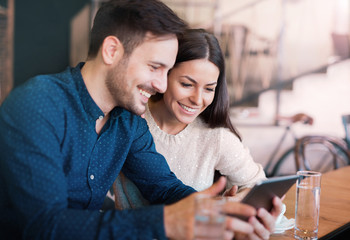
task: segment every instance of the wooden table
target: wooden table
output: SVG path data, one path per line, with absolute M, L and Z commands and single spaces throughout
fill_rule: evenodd
M 333 171 L 328 172 L 323 174 L 321 180 L 321 189 L 320 212 L 318 239 L 341 227 L 350 222 L 350 165 Z M 286 204 L 286 211 L 285 216 L 288 218 L 294 218 L 296 189 L 295 184 L 287 193 L 283 202 Z M 282 240 L 287 239 L 294 239 L 294 229 L 290 229 L 281 234 L 272 234 L 270 239 Z

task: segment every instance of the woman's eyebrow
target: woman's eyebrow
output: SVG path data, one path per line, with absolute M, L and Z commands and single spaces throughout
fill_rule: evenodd
M 217 82 L 213 82 L 211 83 L 205 84 L 211 86 L 213 85 L 217 85 Z
M 192 82 L 192 83 L 196 83 L 198 82 L 194 80 L 194 79 L 187 75 L 182 75 L 181 77 L 185 78 Z
M 185 75 L 182 75 L 184 76 L 180 76 L 186 78 L 187 79 L 193 83 L 195 84 L 198 82 L 189 76 Z M 218 83 L 216 81 L 211 83 L 205 84 L 211 86 L 211 85 L 215 85 Z

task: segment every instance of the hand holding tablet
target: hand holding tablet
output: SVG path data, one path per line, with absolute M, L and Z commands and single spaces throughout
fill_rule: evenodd
M 241 203 L 249 204 L 257 209 L 261 208 L 265 208 L 266 210 L 270 212 L 273 206 L 272 201 L 275 196 L 280 198 L 289 190 L 291 186 L 295 184 L 298 177 L 297 175 L 288 175 L 290 176 L 275 177 L 260 181 L 253 187 L 241 201 Z M 234 216 L 242 219 L 247 220 L 245 217 L 239 216 Z

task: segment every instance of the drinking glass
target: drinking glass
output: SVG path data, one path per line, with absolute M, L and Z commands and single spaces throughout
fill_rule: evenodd
M 194 236 L 194 240 L 222 240 L 224 236 L 225 226 L 225 216 L 223 213 L 223 207 L 225 203 L 225 198 L 220 198 L 214 197 L 202 194 L 196 195 L 195 204 L 195 217 Z
M 319 222 L 320 198 L 321 178 L 321 173 L 312 171 L 298 171 L 299 179 L 297 180 L 296 191 L 295 223 L 294 235 L 296 239 L 300 239 L 309 240 L 317 239 L 318 228 Z

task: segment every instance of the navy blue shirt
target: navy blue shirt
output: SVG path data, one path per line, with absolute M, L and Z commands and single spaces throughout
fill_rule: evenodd
M 163 156 L 156 152 L 153 140 L 145 120 L 121 108 L 112 109 L 108 120 L 99 135 L 95 129 L 96 120 L 104 115 L 88 93 L 80 71 L 83 64 L 79 64 L 76 68 L 67 68 L 63 73 L 37 76 L 13 91 L 0 107 L 0 239 L 118 239 L 161 239 L 166 238 L 163 223 L 163 204 L 174 202 L 194 192 L 192 188 L 183 185 L 170 170 Z M 111 210 L 103 212 L 99 210 L 108 191 L 122 168 L 125 175 L 135 183 L 152 206 L 135 210 Z

